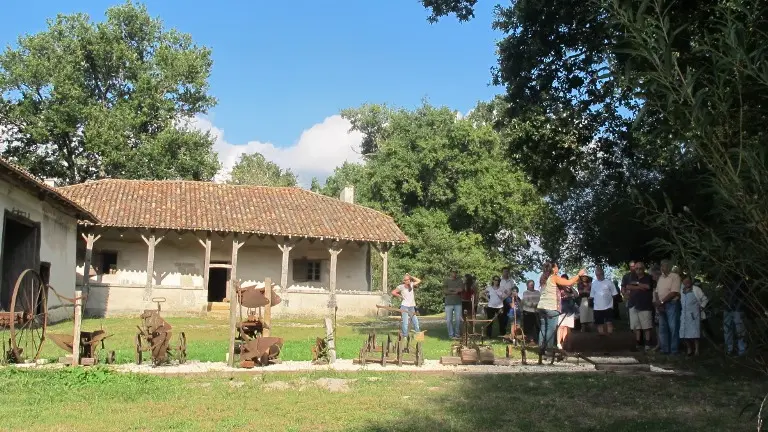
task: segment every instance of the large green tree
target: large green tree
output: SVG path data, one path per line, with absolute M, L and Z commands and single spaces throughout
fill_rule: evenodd
M 255 152 L 254 153 L 242 154 L 230 172 L 230 177 L 227 182 L 231 184 L 271 186 L 297 186 L 297 176 L 289 169 L 283 169 L 275 163 L 267 160 L 262 154 Z
M 48 28 L 36 34 L 21 36 L 15 47 L 8 47 L 0 56 L 0 124 L 5 130 L 3 155 L 21 164 L 38 176 L 57 178 L 67 184 L 103 177 L 162 179 L 173 178 L 210 180 L 220 167 L 212 148 L 213 140 L 210 135 L 185 126 L 185 121 L 215 105 L 215 99 L 208 94 L 208 80 L 212 63 L 209 49 L 195 45 L 190 35 L 173 30 L 165 30 L 160 20 L 151 17 L 144 7 L 128 3 L 107 9 L 105 21 L 93 22 L 86 14 L 60 15 L 48 22 Z
M 320 191 L 335 197 L 345 185 L 355 185 L 356 201 L 392 215 L 412 241 L 408 244 L 394 248 L 390 267 L 397 278 L 409 271 L 424 276 L 424 287 L 420 295 L 422 304 L 434 310 L 441 304 L 440 285 L 450 267 L 457 267 L 462 271 L 476 274 L 484 284 L 505 262 L 518 274 L 532 267 L 536 257 L 531 242 L 536 240 L 547 207 L 523 173 L 505 157 L 500 136 L 479 114 L 459 119 L 454 111 L 425 104 L 414 110 L 397 109 L 379 105 L 367 105 L 343 111 L 343 116 L 367 137 L 375 136 L 367 145 L 373 150 L 367 153 L 365 164 L 345 164 L 337 169 Z
M 656 105 L 645 103 L 639 93 L 643 81 L 628 79 L 626 72 L 641 60 L 625 53 L 626 27 L 616 18 L 613 8 L 618 3 L 608 0 L 517 0 L 497 7 L 493 26 L 505 35 L 498 43 L 498 64 L 493 74 L 494 83 L 505 86 L 505 97 L 493 103 L 495 125 L 502 133 L 508 156 L 520 166 L 556 211 L 562 225 L 568 227 L 568 252 L 571 260 L 592 259 L 616 264 L 632 258 L 659 258 L 648 241 L 664 233 L 643 224 L 638 204 L 663 203 L 665 191 L 678 210 L 707 200 L 695 193 L 699 171 L 694 155 L 686 151 L 680 138 L 656 133 L 665 124 L 666 118 Z M 702 57 L 695 47 L 703 41 L 714 0 L 702 2 L 679 1 L 667 3 L 667 19 L 672 28 L 681 29 L 673 49 L 683 67 Z M 422 4 L 432 12 L 429 20 L 433 22 L 446 15 L 454 14 L 461 20 L 473 19 L 476 0 L 423 0 Z M 639 203 L 632 198 L 634 191 L 642 191 L 645 202 Z

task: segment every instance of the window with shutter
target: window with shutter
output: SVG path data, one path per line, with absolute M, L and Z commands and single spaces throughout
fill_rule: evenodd
M 293 260 L 293 282 L 306 282 L 308 281 L 307 277 L 308 273 L 308 261 L 304 259 Z

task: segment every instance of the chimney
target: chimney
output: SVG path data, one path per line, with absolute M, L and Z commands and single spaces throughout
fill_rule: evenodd
M 354 186 L 348 185 L 343 188 L 340 194 L 340 195 L 339 199 L 344 202 L 350 203 L 354 203 Z
M 48 186 L 52 188 L 55 188 L 56 186 L 56 179 L 52 178 L 46 178 L 45 180 L 44 178 L 44 183 Z

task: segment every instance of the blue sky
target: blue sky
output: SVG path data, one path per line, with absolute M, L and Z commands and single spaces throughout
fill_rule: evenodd
M 491 29 L 493 2 L 480 2 L 476 20 L 461 24 L 451 17 L 432 25 L 426 21 L 427 13 L 418 0 L 339 0 L 331 2 L 305 1 L 289 2 L 237 1 L 219 2 L 151 0 L 144 2 L 151 15 L 161 18 L 165 25 L 191 34 L 196 43 L 212 48 L 214 64 L 210 81 L 211 92 L 220 102 L 197 126 L 212 130 L 221 136 L 217 146 L 223 159 L 233 160 L 238 151 L 262 151 L 266 156 L 299 172 L 303 182 L 308 182 L 311 174 L 323 176 L 333 168 L 326 165 L 355 158 L 348 150 L 356 141 L 340 143 L 343 121 L 331 121 L 308 137 L 301 151 L 286 151 L 299 145 L 303 133 L 324 122 L 342 109 L 370 102 L 415 107 L 426 96 L 433 104 L 445 105 L 465 113 L 479 101 L 491 98 L 501 90 L 490 86 L 490 67 L 495 65 L 495 42 L 501 35 Z M 47 19 L 59 13 L 85 12 L 95 20 L 102 20 L 106 8 L 122 2 L 89 0 L 39 0 L 17 1 L 4 0 L 0 17 L 0 44 L 13 45 L 19 35 L 44 30 Z M 314 170 L 309 162 L 298 163 L 295 159 L 312 153 L 307 146 L 315 148 L 324 165 Z

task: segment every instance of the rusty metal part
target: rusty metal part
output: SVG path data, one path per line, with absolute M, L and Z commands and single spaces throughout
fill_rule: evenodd
M 263 331 L 271 327 L 261 317 L 261 308 L 274 306 L 280 304 L 281 299 L 273 290 L 269 299 L 265 296 L 265 288 L 259 288 L 255 286 L 237 287 L 238 300 L 242 306 L 239 310 L 239 319 L 236 325 L 237 333 L 235 339 L 235 354 L 239 356 L 239 363 L 241 367 L 265 366 L 271 363 L 279 362 L 279 357 L 284 339 L 276 337 L 263 337 Z M 243 306 L 247 311 L 247 315 L 243 317 Z
M 271 301 L 265 297 L 265 288 L 258 288 L 255 286 L 245 286 L 237 289 L 238 297 L 241 306 L 250 309 L 254 309 L 267 306 L 268 305 L 275 306 L 281 303 L 281 298 L 272 290 L 271 297 Z
M 165 298 L 159 297 L 151 300 L 157 304 L 157 309 L 145 310 L 140 316 L 143 326 L 138 327 L 139 331 L 136 336 L 135 343 L 135 360 L 137 364 L 141 364 L 143 360 L 143 352 L 148 351 L 153 365 L 157 366 L 169 363 L 172 359 L 176 359 L 180 364 L 186 362 L 186 335 L 182 332 L 179 337 L 179 343 L 176 347 L 171 347 L 172 334 L 172 325 L 161 317 L 161 303 L 165 302 Z
M 266 366 L 272 361 L 278 358 L 283 344 L 283 339 L 276 337 L 260 337 L 242 342 L 239 346 L 240 361 L 251 361 L 260 366 Z
M 317 337 L 315 345 L 311 348 L 313 359 L 313 364 L 325 364 L 329 363 L 329 359 L 328 344 L 325 338 Z
M 405 337 L 399 334 L 396 336 L 388 335 L 386 342 L 377 345 L 377 338 L 375 333 L 370 333 L 367 339 L 363 344 L 359 352 L 358 358 L 354 360 L 355 363 L 363 365 L 370 363 L 378 363 L 384 366 L 391 364 L 402 366 L 403 364 L 421 366 L 424 361 L 423 347 L 418 335 Z M 415 346 L 411 345 L 414 340 Z
M 105 349 L 105 340 L 113 335 L 107 335 L 106 331 L 102 329 L 91 332 L 81 331 L 80 336 L 80 359 L 94 359 L 97 364 L 100 358 L 99 352 Z M 48 338 L 56 345 L 66 352 L 71 353 L 74 345 L 74 339 L 72 335 L 62 334 L 48 334 Z M 111 364 L 114 360 L 114 351 L 106 352 L 104 363 Z M 90 364 L 90 360 L 83 362 L 80 363 L 84 365 Z

